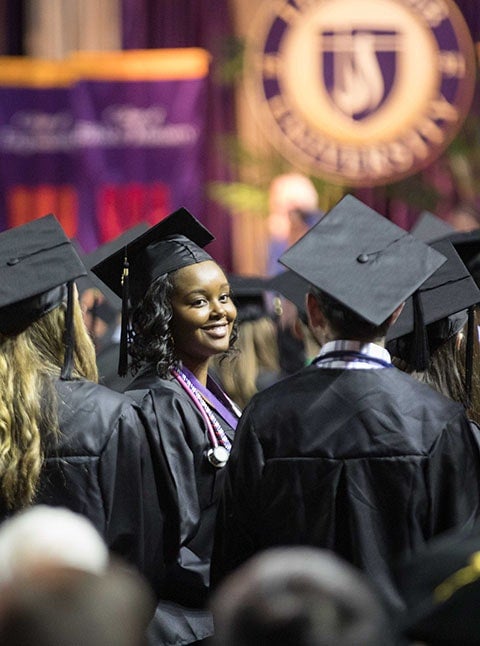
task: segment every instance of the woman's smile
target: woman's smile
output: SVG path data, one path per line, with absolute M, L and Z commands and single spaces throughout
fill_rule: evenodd
M 226 321 L 223 323 L 215 324 L 203 327 L 204 331 L 211 336 L 215 338 L 222 338 L 229 334 L 229 327 Z

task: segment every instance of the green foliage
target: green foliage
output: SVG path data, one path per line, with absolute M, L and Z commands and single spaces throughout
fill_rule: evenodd
M 447 159 L 459 193 L 460 201 L 465 202 L 475 202 L 477 197 L 480 193 L 480 123 L 479 114 L 471 112 L 468 116 L 458 134 L 448 148 L 445 154 Z
M 219 82 L 225 85 L 235 85 L 241 78 L 243 73 L 244 61 L 245 42 L 243 38 L 232 35 L 225 39 L 222 44 L 220 61 L 217 69 L 217 73 L 216 77 Z
M 233 213 L 238 212 L 249 212 L 257 215 L 264 216 L 268 213 L 268 195 L 266 190 L 252 185 L 240 182 L 210 182 L 208 189 L 208 197 Z

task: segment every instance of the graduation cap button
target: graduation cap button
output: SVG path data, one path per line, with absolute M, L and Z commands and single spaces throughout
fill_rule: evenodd
M 361 263 L 363 264 L 368 262 L 369 258 L 367 254 L 363 253 L 357 257 L 357 262 Z

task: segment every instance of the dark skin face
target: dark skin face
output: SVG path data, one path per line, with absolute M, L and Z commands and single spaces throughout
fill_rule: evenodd
M 174 276 L 175 289 L 172 299 L 173 318 L 171 324 L 176 353 L 183 363 L 196 377 L 202 384 L 206 384 L 209 361 L 212 357 L 228 350 L 231 333 L 237 312 L 230 295 L 230 287 L 223 271 L 214 261 L 205 261 L 179 269 Z

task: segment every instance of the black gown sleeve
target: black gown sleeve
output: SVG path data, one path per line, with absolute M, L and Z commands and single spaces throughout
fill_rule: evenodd
M 69 412 L 66 420 L 62 418 L 61 434 L 56 444 L 48 448 L 41 478 L 39 490 L 35 502 L 68 508 L 87 517 L 102 535 L 110 550 L 131 563 L 144 574 L 158 596 L 164 579 L 164 524 L 165 514 L 162 502 L 162 493 L 151 449 L 151 438 L 154 432 L 148 419 L 132 402 L 115 393 L 115 400 L 100 387 L 89 385 L 82 390 L 72 389 L 65 407 Z
M 245 410 L 237 429 L 235 439 L 229 461 L 225 467 L 224 482 L 216 517 L 213 549 L 211 563 L 211 588 L 215 587 L 223 578 L 257 551 L 256 528 L 260 497 L 259 491 L 263 469 L 265 462 L 262 447 L 254 430 L 251 415 L 252 405 Z
M 426 477 L 430 494 L 429 501 L 429 513 L 425 533 L 428 538 L 455 527 L 458 531 L 470 529 L 480 512 L 480 453 L 478 439 L 472 426 L 468 420 L 455 419 L 447 425 L 432 448 L 426 468 Z
M 164 578 L 164 514 L 161 485 L 157 465 L 153 462 L 151 449 L 153 429 L 146 415 L 132 411 L 121 416 L 116 427 L 99 458 L 98 471 L 98 478 L 105 518 L 105 536 L 110 549 L 135 564 L 146 577 L 157 593 L 162 589 Z

